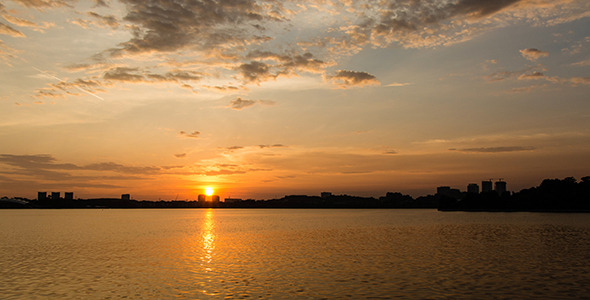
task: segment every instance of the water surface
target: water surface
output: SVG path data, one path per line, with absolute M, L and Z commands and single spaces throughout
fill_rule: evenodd
M 92 210 L 0 210 L 0 299 L 28 299 L 73 298 L 96 299 L 142 298 L 175 299 L 233 298 L 554 298 L 582 298 L 590 296 L 590 214 L 440 212 L 433 210 L 358 210 L 236 209 Z

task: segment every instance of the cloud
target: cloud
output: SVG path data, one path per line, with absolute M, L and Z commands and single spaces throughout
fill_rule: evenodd
M 87 12 L 87 16 L 88 15 L 96 19 L 98 23 L 97 24 L 103 27 L 106 26 L 110 27 L 113 29 L 117 29 L 119 26 L 119 21 L 114 15 L 104 16 L 94 12 Z
M 185 153 L 181 153 L 177 154 L 175 154 L 173 155 L 177 158 L 183 158 L 187 156 L 187 154 Z
M 342 88 L 356 87 L 360 87 L 368 85 L 378 85 L 380 84 L 376 77 L 366 72 L 351 71 L 345 70 L 338 70 L 335 75 L 326 77 L 329 79 L 335 84 Z
M 0 22 L 0 34 L 8 35 L 14 37 L 25 37 L 25 35 L 21 32 L 11 27 L 10 26 Z
M 546 57 L 550 54 L 547 52 L 538 50 L 538 49 L 533 48 L 529 48 L 527 49 L 519 50 L 519 51 L 524 58 L 530 61 L 535 61 L 540 58 L 542 57 Z
M 173 70 L 164 74 L 157 74 L 144 71 L 139 68 L 117 67 L 109 70 L 104 73 L 103 78 L 107 80 L 113 81 L 132 82 L 136 83 L 141 82 L 171 82 L 194 81 L 199 81 L 201 78 L 200 73 L 192 71 Z
M 241 64 L 238 69 L 242 76 L 245 82 L 253 82 L 257 83 L 263 81 L 276 78 L 278 75 L 270 73 L 270 66 L 264 63 L 256 61 L 251 61 L 253 62 Z
M 573 66 L 590 66 L 590 59 L 588 59 L 574 63 L 570 64 Z
M 240 110 L 245 108 L 250 107 L 256 104 L 268 105 L 272 105 L 276 103 L 274 101 L 266 100 L 249 100 L 238 97 L 237 99 L 233 100 L 231 100 L 229 105 L 225 107 L 231 108 L 236 110 Z
M 31 155 L 22 155 L 0 154 L 0 163 L 2 163 L 25 170 L 30 174 L 43 173 L 49 174 L 54 170 L 80 171 L 80 170 L 103 171 L 112 171 L 120 173 L 147 174 L 157 173 L 160 169 L 159 167 L 146 167 L 128 166 L 112 162 L 104 162 L 85 165 L 77 165 L 70 163 L 57 163 L 57 160 L 53 156 L 45 154 Z M 66 174 L 60 174 L 63 178 Z
M 139 68 L 117 67 L 106 72 L 103 77 L 104 79 L 109 80 L 123 81 L 132 82 L 138 82 L 145 81 L 145 76 L 139 73 Z
M 245 147 L 241 146 L 229 146 L 231 147 L 227 147 L 226 149 L 231 151 L 236 150 L 242 149 Z
M 526 151 L 530 151 L 535 150 L 535 147 L 529 146 L 504 146 L 500 147 L 489 147 L 471 148 L 455 149 L 453 148 L 448 150 L 455 151 L 465 152 L 484 153 L 498 153 L 505 152 Z
M 258 147 L 262 149 L 265 148 L 278 148 L 285 147 L 287 146 L 280 144 L 267 145 L 269 144 L 265 145 L 258 145 Z
M 126 5 L 128 12 L 124 19 L 135 25 L 138 30 L 133 31 L 133 38 L 126 42 L 122 43 L 121 48 L 115 49 L 119 52 L 137 53 L 157 51 L 164 52 L 174 51 L 189 47 L 199 50 L 212 48 L 227 49 L 226 45 L 233 43 L 240 45 L 256 40 L 257 36 L 251 33 L 252 29 L 261 28 L 252 25 L 257 25 L 282 18 L 282 5 L 269 2 L 261 4 L 252 0 L 232 1 L 191 1 L 187 0 L 171 1 L 147 0 L 121 0 Z
M 95 3 L 95 7 L 109 7 L 109 0 L 93 0 Z
M 75 2 L 73 1 L 57 0 L 12 0 L 15 2 L 19 3 L 24 6 L 28 7 L 41 9 L 42 8 L 52 8 L 66 6 L 72 6 L 71 2 Z
M 198 131 L 194 131 L 190 133 L 188 133 L 184 131 L 180 131 L 179 134 L 182 136 L 190 138 L 197 138 L 199 137 L 201 133 Z
M 542 79 L 545 77 L 543 73 L 542 72 L 534 71 L 536 72 L 529 73 L 525 73 L 521 74 L 518 78 L 520 80 Z

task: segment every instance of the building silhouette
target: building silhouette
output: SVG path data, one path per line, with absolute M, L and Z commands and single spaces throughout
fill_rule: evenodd
M 239 198 L 225 198 L 224 201 L 226 203 L 238 203 L 243 201 L 243 199 Z
M 495 185 L 494 190 L 500 195 L 502 195 L 507 192 L 506 186 L 506 182 L 502 180 L 499 180 L 495 182 Z
M 121 200 L 130 200 L 130 194 L 122 194 L 121 196 Z
M 59 195 L 62 193 L 58 192 L 52 192 L 51 195 L 51 200 L 60 200 L 61 196 Z
M 47 196 L 47 192 L 38 192 L 38 195 L 37 200 L 40 201 L 46 201 L 48 199 Z
M 475 183 L 469 183 L 467 187 L 467 191 L 468 193 L 479 194 L 479 186 Z
M 218 204 L 220 201 L 220 197 L 217 195 L 212 195 L 211 198 L 212 203 L 214 204 Z
M 72 192 L 65 192 L 64 195 L 64 200 L 72 200 L 74 199 L 73 195 L 75 194 Z
M 490 180 L 486 181 L 482 181 L 482 188 L 481 192 L 484 193 L 493 191 L 492 186 L 492 181 Z
M 206 200 L 206 195 L 204 194 L 199 194 L 197 199 L 199 203 L 204 203 Z
M 321 198 L 329 198 L 333 196 L 334 195 L 330 192 L 321 192 Z

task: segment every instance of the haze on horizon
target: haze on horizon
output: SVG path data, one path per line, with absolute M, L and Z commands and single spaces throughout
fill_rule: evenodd
M 434 193 L 435 186 L 447 185 L 463 189 L 469 183 L 494 178 L 505 178 L 511 191 L 538 185 L 543 178 L 590 176 L 590 0 L 537 0 L 361 1 L 339 0 L 308 1 L 230 0 L 208 1 L 105 0 L 83 1 L 61 0 L 11 0 L 0 2 L 0 195 L 34 197 L 37 191 L 73 191 L 77 197 L 117 196 L 128 192 L 136 199 L 193 199 L 210 185 L 220 196 L 265 199 L 291 194 L 318 194 L 322 191 L 377 197 L 391 190 L 416 196 Z

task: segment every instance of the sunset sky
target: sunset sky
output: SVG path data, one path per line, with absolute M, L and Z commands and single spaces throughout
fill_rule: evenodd
M 540 184 L 541 179 L 590 176 L 590 0 L 514 0 L 384 1 L 320 0 L 316 1 L 184 0 L 10 0 L 0 2 L 0 196 L 35 198 L 37 191 L 74 192 L 75 197 L 116 197 L 129 192 L 134 199 L 194 199 L 209 186 L 222 197 L 267 199 L 290 194 L 319 195 L 320 191 L 378 197 L 389 191 L 419 196 L 434 193 L 436 186 L 447 185 L 465 190 L 468 183 L 503 178 L 512 192 Z

